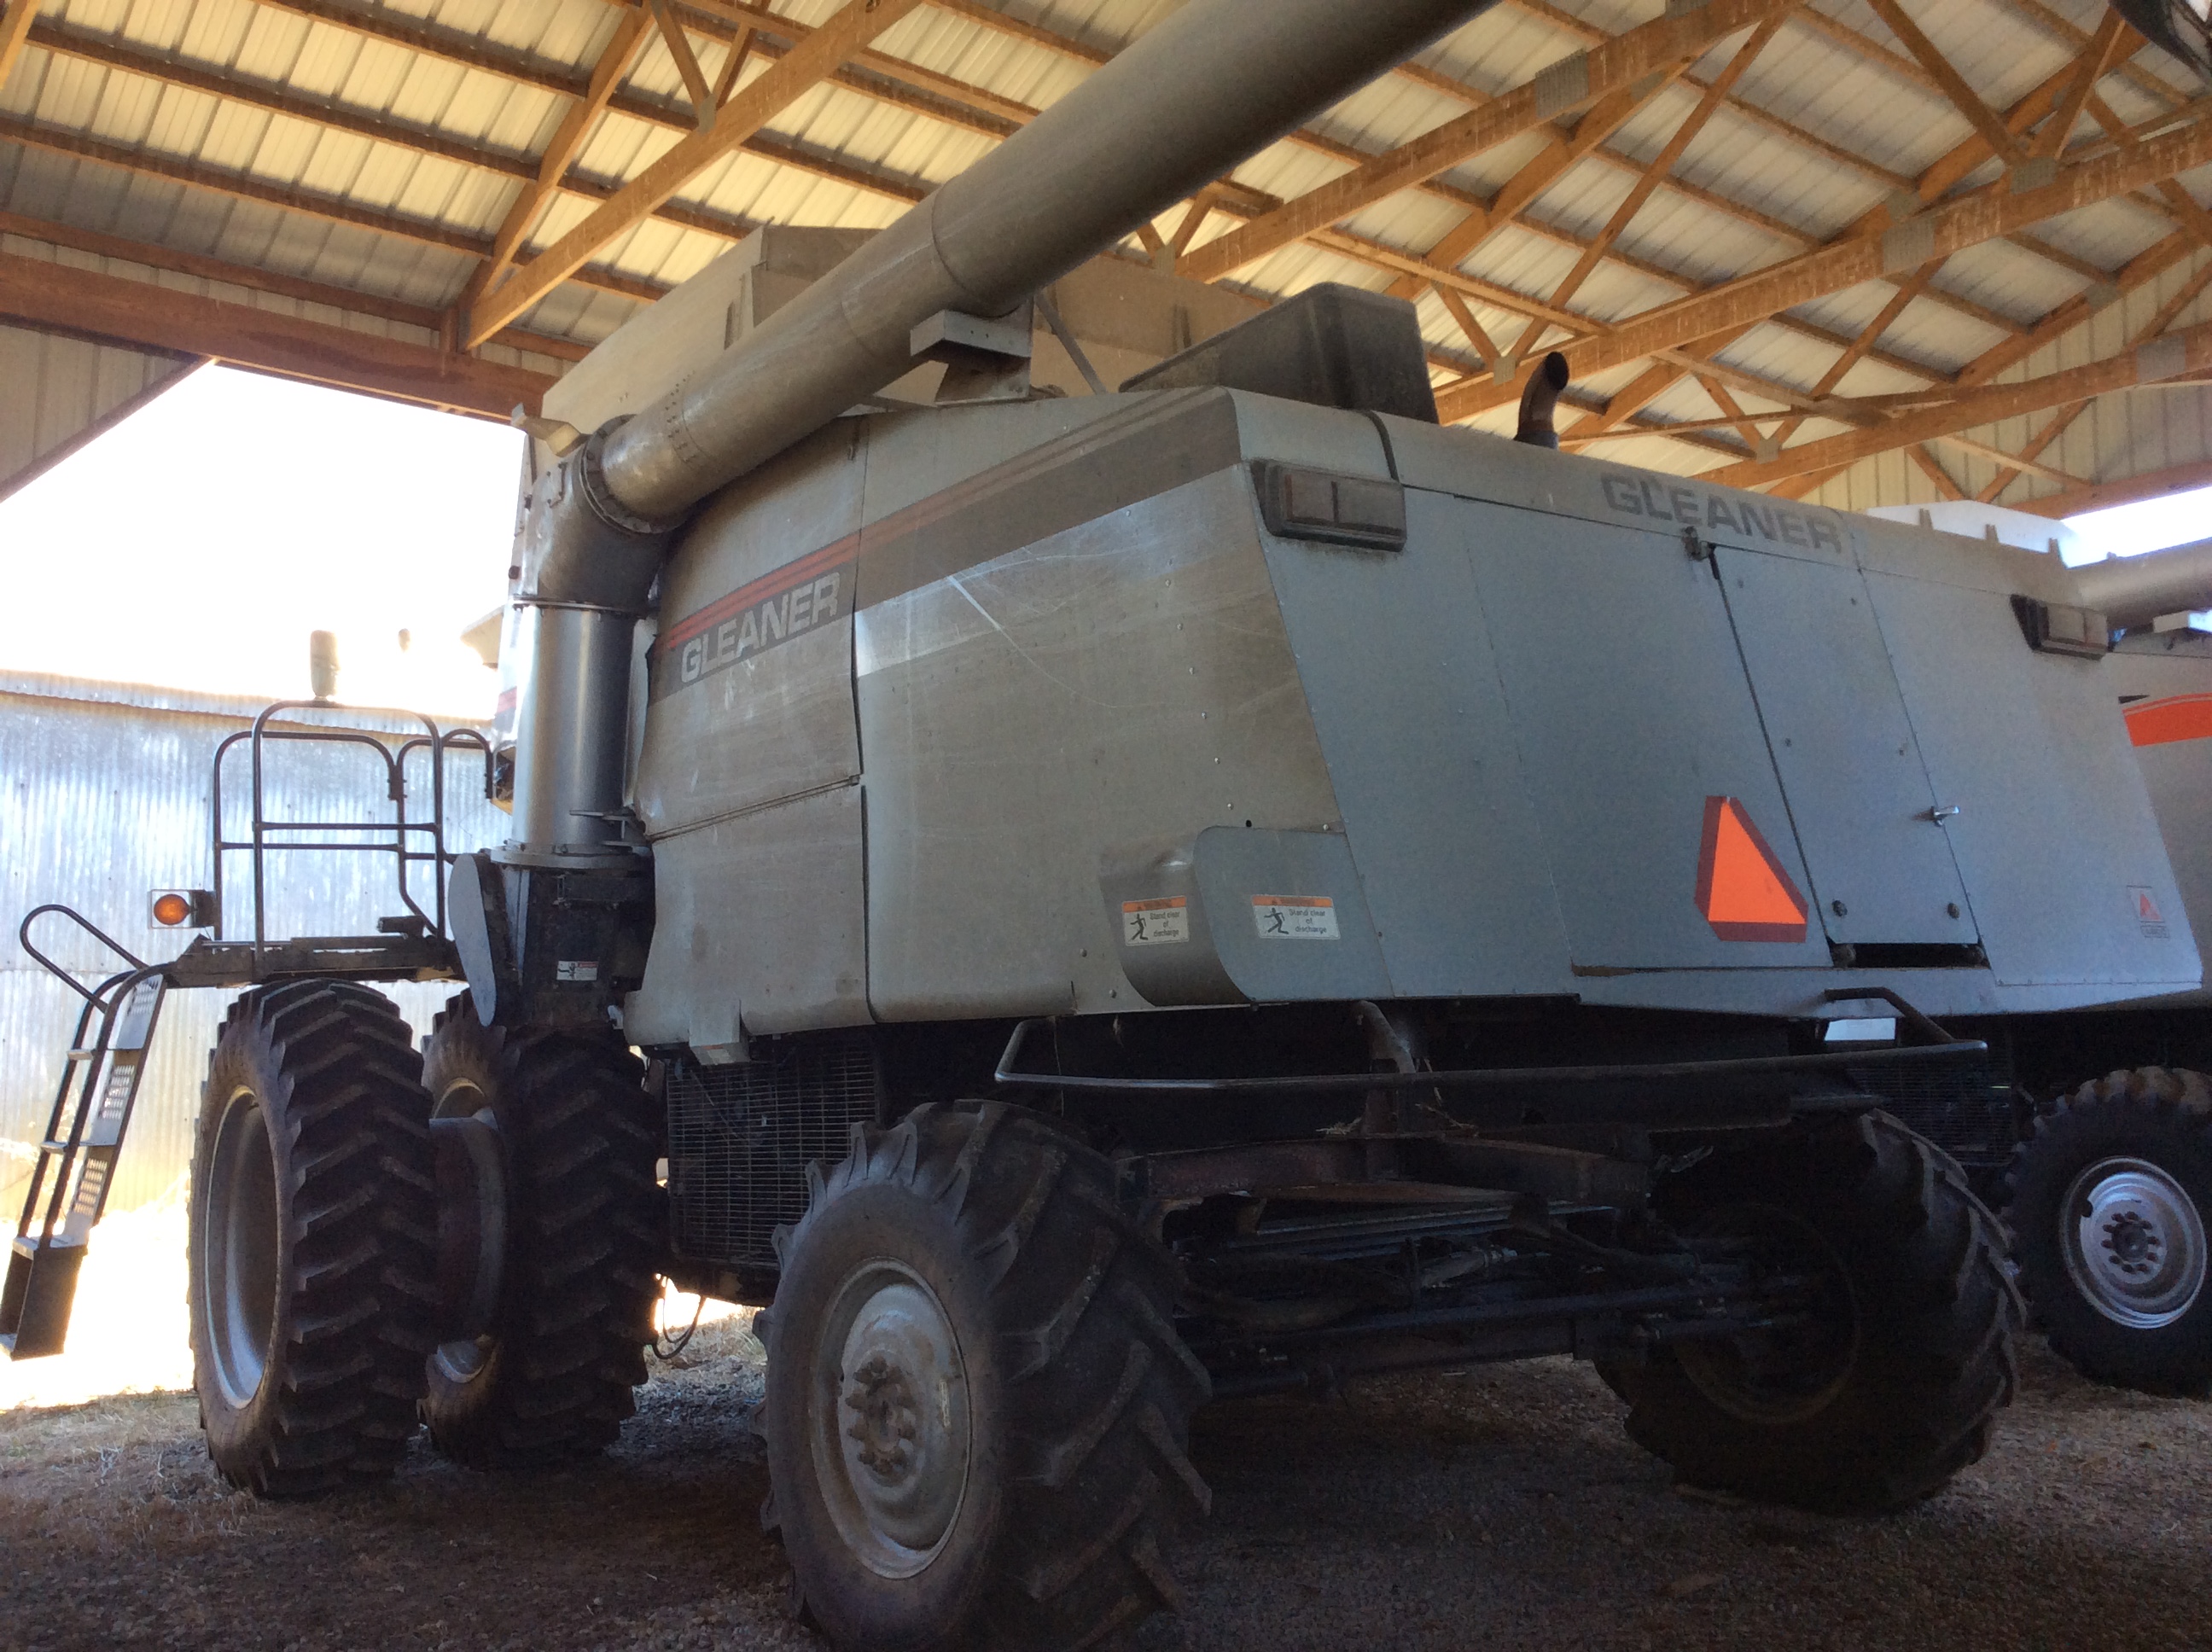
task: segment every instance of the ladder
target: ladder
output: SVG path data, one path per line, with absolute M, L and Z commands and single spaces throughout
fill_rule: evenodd
M 0 1345 L 13 1360 L 58 1354 L 64 1344 L 79 1270 L 110 1190 L 115 1165 L 138 1092 L 149 1047 L 168 984 L 167 966 L 146 964 L 69 907 L 50 903 L 27 914 L 18 933 L 24 951 L 83 999 L 7 1260 L 4 1285 L 0 1285 Z M 64 916 L 122 959 L 127 967 L 88 987 L 31 944 L 30 927 L 46 913 Z

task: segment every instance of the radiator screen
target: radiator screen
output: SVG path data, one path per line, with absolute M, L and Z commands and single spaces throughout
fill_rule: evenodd
M 669 1185 L 678 1254 L 738 1266 L 775 1267 L 772 1236 L 778 1225 L 795 1224 L 806 1210 L 806 1165 L 819 1160 L 826 1171 L 846 1157 L 853 1124 L 873 1124 L 878 1118 L 878 1070 L 869 1036 L 859 1030 L 756 1044 L 766 1059 L 726 1066 L 672 1066 L 668 1076 Z

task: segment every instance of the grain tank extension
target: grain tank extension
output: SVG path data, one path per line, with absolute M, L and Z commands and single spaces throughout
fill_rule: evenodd
M 766 231 L 615 336 L 548 397 L 514 567 L 512 842 L 454 862 L 428 953 L 466 983 L 415 1070 L 369 993 L 298 969 L 245 999 L 216 1055 L 195 1202 L 196 1334 L 211 1450 L 234 1479 L 283 1493 L 388 1467 L 417 1400 L 441 1449 L 482 1466 L 555 1460 L 604 1445 L 629 1409 L 656 1275 L 764 1309 L 769 1508 L 806 1611 L 843 1648 L 1078 1647 L 1175 1600 L 1174 1542 L 1210 1495 L 1186 1448 L 1198 1405 L 1425 1364 L 1566 1353 L 1598 1361 L 1638 1439 L 1693 1482 L 1827 1509 L 1892 1510 L 1933 1492 L 1985 1448 L 2020 1316 L 1996 1224 L 1953 1161 L 1881 1111 L 1882 1083 L 1987 1061 L 1948 1018 L 2105 1005 L 2196 988 L 2199 959 L 2079 594 L 2051 558 L 1564 455 L 1544 444 L 1556 378 L 1537 375 L 1518 443 L 1439 427 L 1411 307 L 1331 286 L 1236 321 L 1236 298 L 1098 258 L 1134 225 L 1478 9 L 1388 0 L 1193 1 L 1018 135 L 872 240 Z M 318 1212 L 382 1196 L 392 1222 L 304 1274 L 270 1262 L 253 1192 L 267 1163 Z M 279 1128 L 340 1048 L 369 1052 L 364 1094 L 313 1114 L 383 1132 L 352 1157 Z M 347 1422 L 287 1386 L 289 1358 L 362 1401 Z M 295 1356 L 290 1327 L 346 1325 Z

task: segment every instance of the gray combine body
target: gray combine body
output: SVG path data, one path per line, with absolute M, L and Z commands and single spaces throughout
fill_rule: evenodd
M 2049 558 L 1707 488 L 1413 422 L 1223 390 L 1184 389 L 849 417 L 710 501 L 668 562 L 635 762 L 634 804 L 654 861 L 658 921 L 644 980 L 623 1011 L 635 1042 L 741 1054 L 742 1037 L 886 1022 L 1092 1014 L 1205 1005 L 1518 996 L 1792 1017 L 1826 1014 L 1825 991 L 1884 983 L 1936 1015 L 2067 1007 L 2193 986 L 2197 954 L 2101 662 L 2030 648 L 2011 599 L 2069 600 Z M 1811 910 L 1794 938 L 1737 938 L 1698 907 L 1701 837 L 1710 798 L 1735 799 Z M 1286 938 L 1273 897 L 1329 903 Z M 1284 519 L 1332 489 L 1350 523 Z M 2130 891 L 2147 890 L 2166 922 L 2141 922 Z

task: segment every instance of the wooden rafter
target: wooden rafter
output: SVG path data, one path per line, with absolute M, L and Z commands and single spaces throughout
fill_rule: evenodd
M 507 270 L 573 164 L 646 37 L 644 15 L 634 12 L 621 18 L 596 64 L 582 95 L 574 99 L 540 157 L 535 177 L 524 185 L 495 234 L 489 255 L 479 264 L 453 308 L 449 329 L 457 337 L 462 313 Z
M 1986 385 L 2037 351 L 2089 322 L 2104 307 L 2143 288 L 2198 251 L 2191 236 L 2177 232 L 2137 254 L 2100 289 L 2076 295 L 2054 308 L 2022 337 L 2002 342 L 1966 365 L 1953 380 L 1956 386 L 1968 389 Z M 1838 464 L 1781 482 L 1772 490 L 1786 496 L 1802 497 L 1849 466 Z M 2002 463 L 2008 456 L 1995 454 Z
M 1194 251 L 1188 261 L 1194 278 L 1214 280 L 1526 131 L 1627 92 L 1653 72 L 1680 71 L 1711 45 L 1795 0 L 1712 0 L 1699 9 L 1655 20 L 1550 66 L 1529 82 L 1285 203 L 1275 211 Z
M 6 10 L 0 14 L 0 88 L 4 87 L 29 38 L 31 28 L 39 11 L 39 0 L 7 0 Z
M 0 317 L 145 347 L 212 359 L 255 369 L 501 420 L 519 404 L 534 414 L 553 379 L 528 370 L 246 305 L 204 297 L 112 275 L 71 267 L 65 280 L 56 280 L 58 266 L 46 260 L 0 252 Z
M 580 223 L 507 276 L 471 306 L 463 333 L 471 347 L 522 315 L 563 280 L 647 218 L 700 172 L 725 158 L 773 118 L 917 7 L 922 0 L 849 0 L 838 14 L 732 98 L 710 127 L 682 138 Z
M 569 67 L 434 27 L 392 21 L 390 13 L 364 11 L 329 0 L 260 0 L 271 6 L 459 64 L 576 98 L 585 93 L 584 81 Z M 865 76 L 842 70 L 836 77 L 847 89 L 1003 137 L 1036 112 L 1029 107 L 872 52 L 854 60 L 871 71 Z M 744 146 L 757 156 L 904 203 L 920 198 L 925 186 L 757 137 Z M 328 125 L 465 161 L 466 147 L 337 105 L 322 104 Z M 681 9 L 695 27 L 726 30 L 738 45 L 752 18 L 767 18 L 797 38 L 811 32 L 761 8 L 730 0 L 686 0 Z M 1815 244 L 1803 231 L 1671 177 L 1660 187 L 1801 248 Z M 974 5 L 941 6 L 1090 65 L 1103 62 L 1110 54 Z M 1889 184 L 1909 182 L 1731 96 L 1729 107 Z M 625 89 L 608 99 L 609 112 L 681 132 L 690 124 L 672 106 Z M 81 54 L 156 74 L 173 61 L 140 52 L 127 61 L 112 54 L 131 51 L 92 36 L 72 42 Z M 1255 217 L 1281 203 L 1223 179 L 1222 209 L 1233 216 Z M 1398 72 L 1419 83 L 1475 106 L 1485 95 L 1433 71 L 1407 65 Z M 1370 157 L 1320 134 L 1301 130 L 1285 142 L 1358 165 Z M 207 89 L 264 107 L 272 106 L 266 89 L 198 71 Z M 1516 221 L 1523 229 L 1580 252 L 1586 242 L 1526 212 Z M 878 73 L 887 69 L 963 100 L 960 105 L 915 98 Z M 1481 197 L 1431 179 L 1420 190 L 1467 211 L 1488 208 Z M 1614 250 L 1607 256 L 1638 274 L 1689 288 L 1687 279 Z M 1589 151 L 1593 161 L 1639 177 L 1644 164 L 1601 145 Z M 536 169 L 530 159 L 487 151 L 485 164 L 522 178 Z M 612 187 L 571 173 L 562 187 L 592 198 L 605 200 Z M 684 209 L 665 204 L 654 216 L 717 233 L 710 214 L 690 219 Z M 1990 325 L 2008 325 L 1966 301 L 1939 294 L 1934 300 Z M 319 106 L 304 99 L 283 110 L 297 118 L 315 119 Z M 771 61 L 787 48 L 757 39 L 752 49 Z M 1338 240 L 1331 249 L 1369 263 L 1359 246 Z M 734 50 L 724 64 L 726 76 L 739 64 Z M 637 0 L 609 0 L 635 13 Z M 188 67 L 169 77 L 189 84 Z M 1585 38 L 1603 39 L 1602 31 L 1583 28 Z M 990 103 L 996 115 L 968 105 Z
M 1937 489 L 1945 500 L 1959 500 L 1966 497 L 1965 492 L 1924 442 L 1907 448 L 1907 458 Z
M 1865 0 L 1869 8 L 1889 27 L 1956 110 L 1964 116 L 2007 166 L 2017 165 L 2027 155 L 2006 125 L 1919 27 L 1898 0 Z
M 2045 125 L 2029 148 L 2030 155 L 2038 158 L 2055 158 L 2061 154 L 2098 82 L 2107 71 L 2124 35 L 2131 33 L 2117 13 L 2108 11 L 2096 34 L 2078 56 L 2074 71 L 2075 79 L 2057 112 Z
M 367 229 L 410 243 L 455 252 L 475 260 L 489 252 L 489 239 L 430 221 L 366 207 L 343 197 L 274 184 L 228 169 L 125 147 L 33 123 L 0 118 L 0 140 L 103 164 L 139 176 L 161 179 L 237 199 L 270 205 L 325 222 Z M 574 276 L 580 285 L 649 303 L 666 291 L 665 286 L 590 267 Z
M 714 123 L 716 104 L 712 88 L 691 46 L 672 0 L 646 0 L 646 6 L 678 71 L 691 102 L 695 126 L 705 130 Z
M 2138 385 L 2154 383 L 2212 367 L 2212 322 L 2161 337 L 2120 355 L 2030 380 L 1982 388 L 1938 404 L 1882 422 L 1879 427 L 1798 445 L 1769 459 L 1750 459 L 1707 473 L 1707 479 L 1727 485 L 1753 487 L 1835 465 L 1847 465 L 1873 454 Z
M 421 329 L 431 339 L 441 334 L 442 316 L 437 309 L 204 255 L 0 210 L 0 233 L 178 274 L 270 294 Z M 495 344 L 574 362 L 588 353 L 588 347 L 575 341 L 509 328 L 491 341 Z
M 2014 455 L 2008 455 L 1995 477 L 1976 496 L 1986 502 L 1994 501 L 2073 425 L 2091 404 L 2085 400 L 2056 410 L 2051 420 Z M 2212 282 L 2212 261 L 2209 261 L 2179 287 L 2154 316 L 2127 341 L 2130 349 L 2162 334 Z
M 1601 231 L 1583 251 L 1571 271 L 1553 291 L 1548 301 L 1555 306 L 1565 306 L 1640 211 L 1727 97 L 1737 81 L 1779 31 L 1787 14 L 1778 14 L 1761 22 L 1715 78 L 1707 84 L 1698 102 L 1636 182 Z
M 1762 382 L 1713 359 L 1717 352 L 1748 329 L 1740 327 L 1706 343 L 1696 355 L 1673 349 L 1655 351 L 1655 363 L 1613 399 L 1632 414 L 1651 403 L 1687 372 L 1733 379 L 1747 389 L 1787 405 L 1818 411 L 1820 395 L 1806 393 L 1771 381 Z M 1854 361 L 1876 355 L 1880 328 L 1840 341 L 1842 364 L 1825 380 L 1820 394 L 1832 388 Z M 1987 153 L 1975 138 L 1938 161 L 1916 185 L 1918 188 L 1963 173 L 1970 154 L 1977 163 Z M 1571 426 L 1572 434 L 1583 438 L 1597 437 L 1620 422 L 1611 416 L 1596 422 L 1584 420 Z M 1763 456 L 1780 445 L 1781 435 L 1749 440 L 1754 451 Z M 2032 94 L 2014 113 L 2024 122 L 2036 107 L 2037 94 Z M 1802 325 L 1784 313 L 1767 318 L 1771 323 L 1789 326 Z M 1441 405 L 1455 406 L 1459 396 L 1441 398 Z M 1463 395 L 1480 395 L 1478 389 L 1470 384 Z
M 1897 223 L 1867 228 L 1802 256 L 1629 318 L 1616 327 L 1568 346 L 1571 367 L 1583 377 L 1769 316 L 1827 295 L 1918 267 L 1926 262 L 2212 162 L 2212 116 L 2200 116 L 2163 137 L 2125 151 L 2111 151 L 2063 169 L 2049 185 L 2015 192 L 1999 187 L 1977 191 Z M 1458 399 L 1443 416 L 1457 419 L 1518 396 L 1516 383 Z

